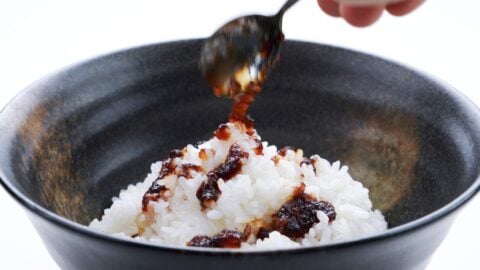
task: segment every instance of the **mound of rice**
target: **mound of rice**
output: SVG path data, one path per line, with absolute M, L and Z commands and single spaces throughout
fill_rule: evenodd
M 240 247 L 244 249 L 274 249 L 318 245 L 339 241 L 344 241 L 377 233 L 387 229 L 387 224 L 381 212 L 372 208 L 367 189 L 349 175 L 348 168 L 337 161 L 332 164 L 316 155 L 309 158 L 304 158 L 302 149 L 280 148 L 261 141 L 255 130 L 249 130 L 240 122 L 221 124 L 211 139 L 197 146 L 189 145 L 181 150 L 173 151 L 165 161 L 154 163 L 151 167 L 151 172 L 144 181 L 130 186 L 114 198 L 111 207 L 105 210 L 102 218 L 91 222 L 90 227 L 101 232 L 134 238 L 143 241 L 173 245 L 208 247 Z M 311 214 L 299 213 L 306 210 Z

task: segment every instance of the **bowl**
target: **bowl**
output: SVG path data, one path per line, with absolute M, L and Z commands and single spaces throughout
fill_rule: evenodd
M 273 144 L 299 146 L 308 154 L 317 153 L 331 161 L 340 160 L 350 168 L 351 174 L 369 188 L 374 207 L 383 210 L 390 229 L 378 235 L 323 246 L 273 251 L 244 251 L 188 248 L 145 243 L 103 234 L 89 229 L 86 225 L 110 205 L 112 197 L 129 184 L 141 181 L 149 170 L 150 164 L 162 158 L 169 150 L 209 138 L 219 123 L 225 122 L 231 101 L 215 98 L 198 70 L 197 61 L 203 40 L 189 40 L 151 45 L 122 51 L 78 64 L 46 77 L 30 86 L 10 102 L 0 114 L 0 176 L 2 185 L 24 208 L 53 258 L 62 269 L 147 269 L 160 267 L 166 269 L 311 269 L 424 269 L 463 206 L 479 191 L 480 151 L 480 112 L 469 100 L 447 85 L 409 68 L 369 55 L 324 45 L 287 40 L 283 47 L 280 64 L 275 68 L 250 111 L 263 138 Z

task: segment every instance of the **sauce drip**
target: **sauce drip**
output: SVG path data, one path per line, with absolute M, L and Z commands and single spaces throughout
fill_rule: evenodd
M 218 138 L 220 140 L 228 140 L 231 136 L 230 131 L 229 133 L 228 125 L 226 124 L 221 124 L 216 130 L 214 133 L 214 136 Z
M 170 151 L 169 156 L 169 158 L 179 158 L 183 157 L 183 151 L 178 149 L 173 149 L 175 150 Z
M 242 66 L 238 68 L 230 75 L 228 80 L 221 85 L 213 78 L 206 76 L 207 79 L 213 87 L 213 92 L 217 97 L 226 96 L 233 99 L 232 111 L 229 115 L 229 122 L 241 122 L 245 124 L 247 132 L 252 130 L 254 125 L 254 120 L 248 116 L 248 110 L 256 95 L 261 92 L 261 89 L 269 71 L 276 63 L 279 57 L 279 47 L 284 39 L 282 31 L 275 33 L 270 33 L 262 38 L 260 49 L 255 56 Z
M 178 174 L 178 177 L 183 177 L 187 179 L 192 179 L 191 171 L 195 171 L 198 172 L 203 171 L 202 167 L 201 166 L 188 163 L 181 165 L 181 170 Z
M 225 162 L 221 164 L 215 169 L 207 173 L 207 180 L 203 183 L 202 183 L 197 191 L 196 195 L 199 200 L 202 207 L 207 208 L 211 207 L 218 199 L 221 193 L 217 181 L 222 178 L 224 181 L 228 181 L 241 171 L 242 164 L 241 161 L 242 158 L 248 158 L 248 153 L 243 151 L 238 144 L 232 144 L 226 157 Z
M 175 149 L 170 152 L 168 158 L 163 161 L 162 163 L 162 167 L 159 173 L 159 175 L 156 181 L 164 178 L 168 175 L 174 173 L 176 167 L 174 163 L 174 159 L 177 158 L 183 157 L 183 153 L 181 150 Z
M 196 193 L 196 196 L 199 200 L 202 207 L 203 208 L 208 208 L 213 206 L 213 205 L 218 199 L 221 193 L 221 191 L 218 186 L 216 174 L 213 172 L 209 172 L 207 175 L 207 180 L 203 183 L 200 186 Z
M 151 186 L 148 190 L 144 195 L 142 199 L 142 210 L 147 213 L 148 208 L 148 204 L 152 201 L 158 202 L 160 198 L 166 201 L 167 199 L 167 192 L 169 192 L 169 189 L 164 186 L 159 184 L 155 181 L 154 181 Z
M 217 179 L 221 178 L 225 181 L 227 181 L 234 177 L 234 176 L 240 172 L 242 164 L 241 161 L 242 158 L 248 158 L 248 153 L 243 151 L 239 145 L 235 143 L 230 148 L 224 163 L 219 166 L 215 171 Z
M 248 236 L 244 233 L 238 231 L 232 230 L 222 230 L 221 232 L 211 237 L 203 235 L 199 235 L 194 237 L 188 242 L 187 241 L 187 246 L 198 247 L 226 248 L 241 248 L 241 243 L 247 240 Z
M 300 162 L 300 167 L 304 164 L 308 166 L 309 165 L 311 165 L 315 174 L 316 174 L 316 169 L 314 165 L 316 161 L 314 158 L 309 158 L 311 159 L 306 158 L 302 158 L 304 159 Z
M 311 160 L 307 158 L 303 158 L 301 162 L 300 161 L 300 166 L 302 166 L 304 164 L 308 166 L 308 165 L 312 165 L 312 164 Z
M 156 180 L 156 181 L 159 180 L 163 179 L 170 174 L 172 174 L 175 170 L 175 168 L 174 159 L 170 158 L 168 158 L 162 162 L 162 167 Z
M 295 151 L 293 152 L 297 151 L 297 148 L 295 147 L 290 146 L 286 146 L 284 147 L 277 152 L 279 156 L 285 157 L 288 150 Z
M 323 211 L 328 217 L 330 222 L 336 218 L 336 214 L 333 205 L 325 201 L 318 201 L 311 196 L 305 193 L 305 185 L 303 182 L 294 192 L 292 199 L 283 204 L 279 211 L 273 215 L 272 229 L 292 239 L 303 238 L 304 236 L 314 224 L 320 222 L 316 215 L 317 211 Z
M 203 161 L 207 161 L 208 157 L 206 153 L 206 150 L 204 149 L 200 149 L 199 154 L 199 158 Z
M 183 151 L 176 149 L 170 152 L 167 159 L 162 162 L 162 167 L 157 178 L 150 187 L 145 193 L 142 199 L 142 211 L 147 212 L 148 205 L 150 201 L 157 201 L 160 199 L 167 200 L 169 194 L 169 189 L 162 185 L 158 184 L 158 180 L 164 179 L 167 176 L 175 172 L 176 167 L 174 163 L 174 159 L 177 158 L 183 157 Z
M 229 121 L 232 122 L 236 122 L 236 121 L 244 123 L 247 129 L 248 130 L 252 129 L 254 125 L 254 121 L 247 113 L 248 109 L 250 105 L 254 100 L 256 93 L 246 92 L 248 93 L 242 93 L 237 95 L 233 97 L 233 103 L 232 110 L 229 116 Z
M 257 142 L 257 147 L 254 148 L 254 151 L 256 155 L 263 155 L 263 148 L 264 148 L 262 143 L 260 139 L 256 138 L 258 139 L 255 139 L 256 144 Z
M 256 236 L 257 239 L 264 240 L 264 239 L 269 237 L 269 234 L 273 231 L 270 229 L 268 229 L 264 227 L 260 227 L 260 228 L 257 233 Z

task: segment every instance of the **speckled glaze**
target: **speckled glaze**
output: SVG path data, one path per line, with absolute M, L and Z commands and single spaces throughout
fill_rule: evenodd
M 64 269 L 227 269 L 231 270 L 260 269 L 424 269 L 433 253 L 445 236 L 457 213 L 479 191 L 480 153 L 480 115 L 478 109 L 464 97 L 449 87 L 429 77 L 397 64 L 364 54 L 317 44 L 289 41 L 284 44 L 280 63 L 272 73 L 250 111 L 263 138 L 273 144 L 299 146 L 309 154 L 318 153 L 331 161 L 340 160 L 349 166 L 352 174 L 370 188 L 374 206 L 384 211 L 391 229 L 379 235 L 326 246 L 283 251 L 249 252 L 157 246 L 116 238 L 91 231 L 85 225 L 110 205 L 110 199 L 129 184 L 143 180 L 151 163 L 162 158 L 169 150 L 209 138 L 217 125 L 225 121 L 230 107 L 230 101 L 215 98 L 207 84 L 202 80 L 197 64 L 202 40 L 191 40 L 140 47 L 105 56 L 64 69 L 33 84 L 14 99 L 0 114 L 0 176 L 2 185 L 23 205 L 55 261 Z

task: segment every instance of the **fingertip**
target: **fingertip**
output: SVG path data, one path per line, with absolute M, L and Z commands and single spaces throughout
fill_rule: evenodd
M 327 14 L 331 16 L 338 17 L 340 16 L 339 4 L 333 0 L 317 0 L 318 4 L 323 11 Z
M 384 9 L 384 5 L 366 6 L 357 6 L 347 5 L 341 4 L 339 8 L 341 16 L 349 23 L 354 26 L 361 27 L 365 27 L 370 25 L 377 21 L 382 15 Z
M 387 5 L 386 10 L 391 14 L 395 16 L 403 16 L 407 14 L 408 14 L 416 9 L 422 4 L 426 1 L 424 0 L 406 0 L 404 1 Z

